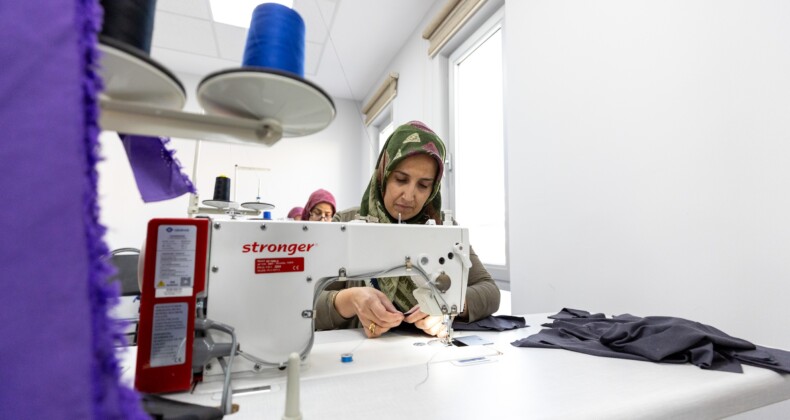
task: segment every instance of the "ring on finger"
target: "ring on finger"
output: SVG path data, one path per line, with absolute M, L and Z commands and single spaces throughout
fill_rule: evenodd
M 375 322 L 371 322 L 371 323 L 368 328 L 369 331 L 371 335 L 374 335 L 377 326 L 376 326 Z

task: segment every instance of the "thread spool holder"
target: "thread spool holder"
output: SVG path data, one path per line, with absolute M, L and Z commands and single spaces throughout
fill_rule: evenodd
M 103 129 L 132 134 L 151 136 L 173 137 L 226 143 L 272 145 L 282 138 L 282 129 L 278 121 L 271 119 L 256 120 L 249 118 L 240 118 L 227 116 L 205 115 L 172 110 L 154 106 L 101 98 L 100 103 L 101 111 L 100 124 Z
M 100 125 L 103 129 L 137 135 L 171 137 L 227 143 L 271 146 L 283 137 L 303 136 L 324 130 L 334 118 L 336 111 L 332 99 L 317 86 L 301 78 L 274 70 L 250 68 L 231 69 L 211 74 L 200 83 L 197 97 L 207 114 L 190 113 L 181 110 L 186 102 L 186 92 L 176 77 L 160 64 L 135 50 L 102 38 L 99 47 L 102 54 L 100 71 L 106 87 L 100 96 Z
M 219 214 L 225 214 L 229 216 L 233 220 L 240 216 L 248 215 L 248 212 L 243 210 L 237 202 L 227 201 L 205 200 L 203 203 L 212 208 L 217 209 Z

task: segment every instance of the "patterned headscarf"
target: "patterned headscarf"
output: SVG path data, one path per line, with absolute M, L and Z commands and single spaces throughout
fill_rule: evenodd
M 310 215 L 310 211 L 317 205 L 323 202 L 325 202 L 331 205 L 333 214 L 333 216 L 336 211 L 336 202 L 334 197 L 329 191 L 322 189 L 318 189 L 311 194 L 302 212 L 302 220 L 305 221 L 309 220 Z
M 377 165 L 369 183 L 368 188 L 363 196 L 359 212 L 360 216 L 369 216 L 376 217 L 380 223 L 393 223 L 397 220 L 389 214 L 384 205 L 383 198 L 387 179 L 394 169 L 406 158 L 419 154 L 427 154 L 436 160 L 438 169 L 432 188 L 431 194 L 422 209 L 417 216 L 403 222 L 408 223 L 423 224 L 429 219 L 434 219 L 437 224 L 441 224 L 441 198 L 440 189 L 444 166 L 445 146 L 441 139 L 429 128 L 424 123 L 417 121 L 412 121 L 398 127 L 388 138 L 378 158 Z
M 427 154 L 436 160 L 438 169 L 433 184 L 431 193 L 421 211 L 413 218 L 402 222 L 413 224 L 423 224 L 429 219 L 434 219 L 437 224 L 441 224 L 441 199 L 440 188 L 444 165 L 445 147 L 441 139 L 423 123 L 418 121 L 412 121 L 398 127 L 387 140 L 378 158 L 377 167 L 372 176 L 367 190 L 363 196 L 359 212 L 361 216 L 372 216 L 378 219 L 378 223 L 392 223 L 398 221 L 386 211 L 383 199 L 387 179 L 395 168 L 407 158 L 419 154 Z M 412 294 L 416 287 L 409 277 L 389 277 L 371 280 L 371 285 L 382 291 L 400 311 L 406 312 L 418 303 Z

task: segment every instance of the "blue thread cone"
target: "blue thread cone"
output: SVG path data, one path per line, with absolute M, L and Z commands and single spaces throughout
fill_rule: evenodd
M 285 71 L 304 77 L 305 26 L 301 16 L 291 8 L 275 3 L 265 3 L 256 7 L 253 13 L 245 47 L 243 66 L 262 67 Z

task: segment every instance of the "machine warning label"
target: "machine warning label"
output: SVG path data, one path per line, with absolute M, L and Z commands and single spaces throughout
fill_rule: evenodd
M 186 344 L 188 304 L 184 302 L 177 303 L 161 304 L 154 305 L 151 350 L 150 363 L 152 367 L 179 365 L 186 362 Z
M 181 225 L 160 225 L 157 231 L 157 248 L 155 280 L 156 297 L 191 296 L 193 289 L 197 243 L 197 227 Z
M 277 258 L 255 259 L 255 273 L 258 274 L 272 273 L 291 272 L 300 272 L 304 271 L 304 258 L 300 257 L 295 258 Z

